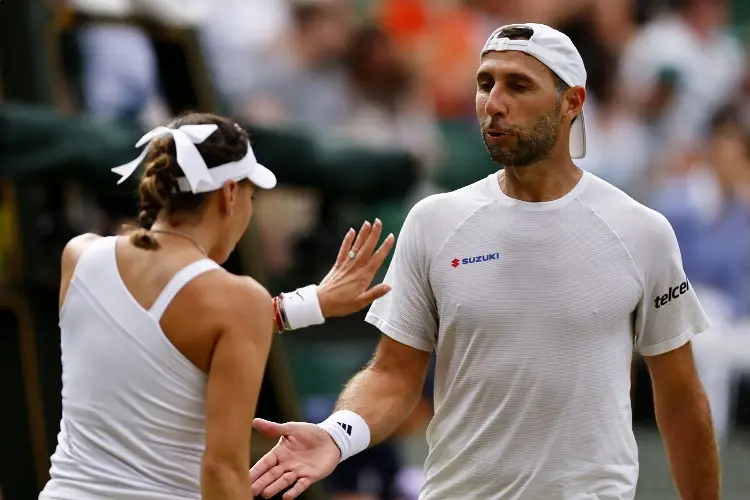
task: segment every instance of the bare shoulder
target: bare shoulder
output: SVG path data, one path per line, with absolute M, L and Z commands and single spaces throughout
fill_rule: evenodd
M 71 239 L 64 248 L 62 256 L 63 264 L 63 268 L 70 266 L 74 267 L 81 255 L 96 241 L 102 238 L 102 236 L 92 233 L 86 233 L 77 236 Z
M 231 290 L 231 300 L 238 301 L 244 303 L 249 300 L 256 303 L 267 305 L 269 310 L 272 309 L 271 302 L 272 298 L 269 292 L 262 285 L 252 278 L 247 276 L 240 276 L 229 273 L 225 273 L 228 278 L 228 285 Z
M 224 323 L 243 323 L 263 324 L 268 323 L 269 334 L 271 333 L 273 314 L 272 298 L 269 292 L 259 283 L 250 277 L 235 275 L 226 271 L 207 273 L 201 282 L 196 281 L 196 285 L 199 285 L 198 294 L 202 307 L 206 312 L 215 313 L 215 318 L 221 318 Z

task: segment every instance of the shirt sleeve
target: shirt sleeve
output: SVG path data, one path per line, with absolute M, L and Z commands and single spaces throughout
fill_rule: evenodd
M 695 335 L 709 329 L 709 321 L 684 271 L 679 247 L 672 225 L 659 213 L 649 229 L 644 251 L 645 261 L 642 272 L 644 290 L 642 299 L 636 310 L 635 325 L 635 345 L 638 352 L 645 356 L 654 356 L 668 352 L 684 345 Z
M 424 223 L 419 221 L 424 217 L 421 203 L 417 204 L 409 213 L 399 235 L 393 257 L 383 282 L 390 284 L 392 288 L 390 292 L 373 303 L 366 317 L 365 321 L 375 326 L 386 335 L 399 342 L 424 351 L 434 351 L 438 324 L 436 303 L 429 281 L 429 267 L 431 260 L 428 255 L 427 234 Z

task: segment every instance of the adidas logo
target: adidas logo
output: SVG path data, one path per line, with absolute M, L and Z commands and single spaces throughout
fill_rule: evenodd
M 350 437 L 352 433 L 352 426 L 341 422 L 337 422 L 337 424 L 343 428 L 347 433 Z

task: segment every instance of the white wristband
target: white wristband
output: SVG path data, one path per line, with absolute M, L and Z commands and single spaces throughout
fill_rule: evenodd
M 287 322 L 291 330 L 294 330 L 324 323 L 325 319 L 321 310 L 317 292 L 317 285 L 310 285 L 288 294 L 283 293 L 283 306 Z
M 363 418 L 354 412 L 347 410 L 341 410 L 336 412 L 318 425 L 325 430 L 329 434 L 341 451 L 341 457 L 340 462 L 366 449 L 370 443 L 370 430 L 367 424 Z

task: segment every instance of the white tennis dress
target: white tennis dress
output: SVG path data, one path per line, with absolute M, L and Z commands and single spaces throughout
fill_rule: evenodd
M 162 331 L 159 321 L 170 302 L 189 281 L 205 272 L 221 268 L 213 260 L 203 259 L 190 264 L 177 273 L 165 288 L 150 310 L 143 309 L 127 290 L 119 274 L 116 259 L 116 236 L 95 241 L 78 262 L 60 313 L 62 360 L 62 419 L 57 448 L 51 459 L 50 480 L 40 495 L 39 500 L 153 500 L 200 499 L 200 465 L 205 443 L 205 394 L 206 376 L 176 349 Z

